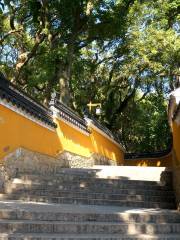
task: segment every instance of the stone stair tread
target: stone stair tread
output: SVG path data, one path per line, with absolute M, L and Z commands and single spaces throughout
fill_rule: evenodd
M 144 239 L 144 240 L 148 239 L 153 240 L 180 240 L 180 236 L 177 234 L 168 234 L 170 235 L 164 234 L 149 235 L 145 234 L 129 234 L 125 235 L 119 234 L 47 234 L 39 234 L 35 233 L 27 234 L 11 233 L 13 234 L 1 234 L 0 236 L 0 240 L 6 240 L 9 238 L 13 237 L 13 239 L 16 238 L 22 240 L 27 239 L 25 240 L 34 239 L 36 240 L 37 238 L 41 240 L 47 239 L 48 240 L 71 240 L 76 239 L 99 240 L 139 240 Z
M 6 210 L 2 211 L 0 209 L 0 215 L 1 219 L 5 219 L 5 220 L 9 219 L 14 220 L 19 220 L 21 221 L 26 220 L 47 221 L 67 221 L 65 222 L 72 221 L 87 221 L 106 222 L 127 223 L 157 223 L 155 224 L 164 223 L 179 223 L 180 221 L 180 215 L 169 215 L 165 214 L 160 216 L 156 214 L 157 215 L 150 214 L 146 214 L 132 213 L 134 214 L 120 213 L 107 214 L 79 213 L 74 214 L 72 213 L 63 213 L 59 212 L 59 213 L 47 211 L 48 212 L 42 211 L 44 212 L 30 211 L 25 211 L 21 210 L 17 211 Z
M 10 211 L 11 210 L 38 211 L 42 212 L 45 211 L 68 213 L 80 213 L 109 214 L 154 214 L 152 215 L 157 214 L 155 215 L 162 214 L 168 214 L 166 215 L 173 214 L 180 215 L 180 212 L 173 210 L 164 209 L 150 208 L 151 209 L 143 208 L 125 207 L 109 206 L 89 205 L 85 205 L 63 204 L 50 203 L 28 202 L 23 202 L 19 200 L 13 201 L 9 200 L 5 202 L 1 201 L 0 204 L 0 209 L 2 210 L 6 210 Z
M 174 196 L 171 181 L 172 176 L 171 171 L 165 172 L 166 168 L 122 167 L 121 166 L 115 167 L 97 166 L 97 169 L 57 169 L 57 173 L 52 176 L 44 174 L 43 176 L 36 173 L 18 173 L 16 178 L 10 180 L 5 186 L 5 192 L 0 197 L 5 201 L 0 201 L 0 233 L 0 240 L 79 240 L 142 240 L 149 239 L 153 240 L 157 239 L 162 240 L 180 240 L 180 212 L 171 209 L 175 207 L 174 200 Z
M 63 178 L 71 179 L 86 180 L 103 181 L 110 181 L 114 182 L 123 181 L 128 181 L 139 182 L 147 184 L 157 184 L 161 183 L 161 181 L 151 180 L 145 180 L 129 179 L 128 177 L 118 176 L 113 176 L 108 177 L 102 176 L 81 175 L 74 174 L 76 175 L 71 174 L 67 175 L 63 173 L 59 174 L 54 174 L 53 176 L 49 175 L 41 175 L 40 177 L 35 174 L 22 175 L 21 177 L 19 174 L 19 177 L 13 179 L 26 180 L 32 180 L 41 179 L 42 181 L 45 180 L 55 180 Z
M 48 210 L 52 212 L 76 213 L 88 213 L 109 214 L 120 214 L 124 213 L 135 214 L 166 214 L 176 214 L 180 216 L 180 212 L 176 210 L 163 209 L 151 208 L 147 209 L 147 208 L 121 207 L 119 206 L 108 206 L 90 205 L 86 205 L 64 204 L 48 203 L 34 202 L 25 202 L 18 200 L 10 200 L 6 201 L 0 201 L 0 210 L 9 210 L 7 211 L 14 210 L 35 211 L 44 211 L 46 212 Z
M 119 223 L 125 222 L 130 223 L 138 222 L 139 223 L 160 223 L 180 223 L 180 212 L 173 210 L 152 209 L 138 208 L 134 208 L 106 206 L 84 205 L 62 204 L 53 204 L 25 202 L 17 201 L 9 201 L 7 202 L 0 202 L 0 215 L 1 219 L 10 219 L 17 220 L 15 219 L 24 220 L 34 220 L 51 221 L 55 220 L 62 221 L 93 221 L 100 222 L 107 221 Z
M 19 190 L 16 192 L 11 192 L 10 194 L 24 194 L 24 195 L 28 194 L 34 196 L 39 196 L 46 197 L 46 194 L 50 194 L 51 197 L 60 197 L 63 195 L 70 195 L 75 194 L 76 196 L 81 195 L 81 198 L 86 197 L 91 197 L 95 196 L 95 199 L 100 199 L 99 196 L 101 197 L 105 197 L 103 199 L 106 197 L 118 197 L 118 195 L 121 199 L 127 197 L 145 198 L 157 198 L 162 199 L 164 198 L 168 200 L 174 200 L 174 198 L 175 198 L 173 194 L 171 195 L 162 196 L 160 195 L 152 195 L 142 194 L 138 194 L 132 193 L 134 194 L 128 193 L 130 194 L 120 193 L 114 193 L 104 192 L 106 193 L 100 192 L 96 192 L 88 191 L 90 192 L 78 191 L 72 191 L 70 192 L 66 190 L 58 190 L 54 191 L 42 190 L 36 190 L 27 189 L 23 190 Z M 9 194 L 8 191 L 6 194 Z M 2 195 L 0 195 L 0 196 L 4 196 Z M 143 199 L 142 199 L 143 201 L 145 200 Z
M 68 176 L 64 175 L 66 176 L 62 176 L 62 179 L 65 179 L 61 182 L 68 182 L 73 180 L 77 180 L 73 182 L 85 181 L 90 182 L 91 180 L 92 184 L 94 182 L 103 182 L 108 184 L 110 183 L 114 184 L 115 183 L 131 183 L 139 185 L 153 185 L 164 186 L 162 182 L 161 181 L 143 180 L 135 180 L 120 178 L 105 178 L 95 177 L 91 177 L 83 176 L 85 177 L 74 176 L 72 175 Z M 34 182 L 38 180 L 40 182 L 47 182 L 53 180 L 53 182 L 57 182 L 62 180 L 61 179 L 60 176 L 56 175 L 50 176 L 41 176 L 40 178 L 35 175 L 29 175 L 26 177 L 18 178 L 14 178 L 13 181 L 19 183 L 23 182 L 22 183 L 26 181 L 29 182 L 33 181 Z
M 88 221 L 81 221 L 83 222 L 77 221 L 79 222 L 71 221 L 67 221 L 69 222 L 63 221 L 49 221 L 43 220 L 45 221 L 37 220 L 20 220 L 4 219 L 0 219 L 0 226 L 2 223 L 13 224 L 37 224 L 35 225 L 41 224 L 46 225 L 44 224 L 51 225 L 87 225 L 103 225 L 107 226 L 112 225 L 117 226 L 115 225 L 122 226 L 126 226 L 130 223 L 126 222 L 119 223 L 117 222 L 106 222 Z M 147 226 L 157 226 L 157 224 L 155 223 L 132 223 L 132 225 L 133 225 L 142 226 L 140 225 Z M 168 223 L 168 225 L 168 226 L 173 225 L 179 226 L 180 228 L 180 222 L 178 223 Z M 167 223 L 159 223 L 158 226 L 166 226 L 167 224 Z
M 129 189 L 122 189 L 118 191 L 110 192 L 112 191 L 104 192 L 100 192 L 99 188 L 95 193 L 93 190 L 93 192 L 88 189 L 84 190 L 85 189 L 80 189 L 76 190 L 72 190 L 71 193 L 75 192 L 77 194 L 101 194 L 117 196 L 120 195 L 127 195 L 132 196 L 136 195 L 140 196 L 144 196 L 163 197 L 174 198 L 174 193 L 173 191 L 169 191 L 155 190 L 157 191 L 149 190 L 141 190 L 137 189 L 133 190 Z M 52 195 L 54 192 L 59 193 L 69 193 L 69 190 L 61 189 L 51 190 L 53 189 L 47 190 L 49 189 L 43 189 L 25 188 L 22 189 L 12 189 L 11 188 L 10 193 L 14 193 L 15 191 L 19 194 L 22 192 L 27 193 L 25 192 L 31 191 L 36 192 L 34 191 L 44 192 Z M 8 191 L 4 193 L 7 193 L 8 195 Z M 1 197 L 1 193 L 0 195 Z
M 87 193 L 91 192 L 95 190 L 97 191 L 97 188 L 88 188 L 80 186 L 75 187 L 59 185 L 57 188 L 54 188 L 54 186 L 48 185 L 46 185 L 46 187 L 41 185 L 37 185 L 31 184 L 33 185 L 20 184 L 16 184 L 16 186 L 12 186 L 11 190 L 29 190 L 50 191 L 54 191 L 55 189 L 58 191 L 74 191 L 78 192 L 82 191 Z M 98 189 L 99 193 L 103 193 L 104 191 L 108 191 L 108 193 L 112 194 L 116 193 L 117 194 L 121 193 L 123 191 L 133 191 L 133 193 L 139 191 L 144 193 L 149 193 L 153 194 L 153 192 L 157 194 L 163 194 L 163 193 L 167 195 L 169 194 L 173 194 L 174 196 L 174 192 L 172 190 L 164 188 L 156 189 L 155 190 L 147 188 L 143 189 L 143 188 L 136 189 L 124 187 L 112 188 L 112 185 L 111 187 Z
M 95 165 L 91 168 L 62 168 L 57 170 L 57 174 L 76 175 L 94 175 L 102 177 L 110 178 L 115 176 L 116 177 L 120 176 L 121 177 L 129 177 L 130 179 L 149 180 L 160 180 L 162 171 L 163 172 L 167 175 L 171 175 L 172 174 L 172 170 L 171 168 L 161 167 L 152 167 L 134 166 L 111 166 L 99 165 Z M 18 172 L 21 174 L 32 174 L 29 172 L 22 172 L 24 173 Z M 151 174 L 146 174 L 151 171 Z M 38 173 L 35 174 L 39 175 Z
M 70 184 L 72 184 L 72 180 L 71 182 L 67 182 L 53 183 L 44 182 L 43 184 L 38 182 L 39 183 L 33 182 L 23 182 L 15 183 L 14 182 L 8 185 L 9 186 L 12 188 L 27 188 L 31 187 L 33 189 L 65 189 L 70 190 L 75 189 L 77 190 L 85 188 L 96 190 L 94 189 L 101 188 L 101 191 L 112 190 L 112 186 L 113 188 L 113 190 L 130 189 L 130 190 L 133 189 L 148 190 L 153 191 L 151 190 L 160 191 L 171 191 L 172 189 L 172 187 L 168 185 L 164 186 L 160 185 L 145 185 L 147 184 L 142 185 L 138 184 L 140 185 L 133 184 L 132 182 L 126 183 L 121 183 L 117 185 L 108 183 L 87 183 L 89 182 L 85 183 L 80 181 L 78 182 L 74 182 L 73 180 L 73 185 Z
M 127 168 L 128 172 L 134 172 L 134 171 L 139 169 L 140 171 L 144 169 L 147 169 L 147 167 L 141 166 L 127 166 L 123 165 L 121 166 L 103 165 L 93 165 L 93 167 L 77 168 L 62 168 L 62 167 L 58 169 L 58 172 L 68 173 L 72 174 L 72 172 L 77 174 L 84 173 L 90 173 L 108 169 L 108 171 L 112 170 L 114 172 L 116 170 L 118 170 L 118 173 L 121 169 L 124 173 L 125 168 L 126 170 Z M 168 172 L 172 172 L 172 168 L 170 167 L 157 167 L 159 168 L 152 166 L 148 166 L 148 168 L 152 173 L 152 171 L 159 172 L 165 171 Z M 23 172 L 25 172 L 24 170 Z
M 15 220 L 0 220 L 0 229 L 1 233 L 42 233 L 47 234 L 45 233 L 68 234 L 97 234 L 101 233 L 106 234 L 126 234 L 124 235 L 131 234 L 160 234 L 164 233 L 169 234 L 180 234 L 180 223 L 168 223 L 170 224 L 162 223 L 157 224 L 155 223 L 135 223 L 131 224 L 127 223 L 123 223 L 119 224 L 120 223 L 102 222 L 70 222 L 48 221 L 36 221 L 30 220 L 26 221 L 26 220 L 21 221 Z
M 42 195 L 24 194 L 20 194 L 22 195 L 16 194 L 4 194 L 2 195 L 1 195 L 0 199 L 19 199 L 20 197 L 20 200 L 25 199 L 23 200 L 29 199 L 33 199 L 30 201 L 36 202 L 46 200 L 52 202 L 55 200 L 65 200 L 84 201 L 90 201 L 106 203 L 130 203 L 142 203 L 147 204 L 147 203 L 151 204 L 160 205 L 167 204 L 167 206 L 172 206 L 173 208 L 174 203 L 166 201 L 149 201 L 134 199 L 128 200 L 130 199 L 112 199 L 96 198 L 78 197 L 64 197 L 52 196 Z M 37 199 L 38 201 L 35 200 Z

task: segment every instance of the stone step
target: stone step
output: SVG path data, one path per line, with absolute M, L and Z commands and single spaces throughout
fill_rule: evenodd
M 165 214 L 159 215 L 153 214 L 125 213 L 98 214 L 96 213 L 78 213 L 74 214 L 70 213 L 52 212 L 48 212 L 47 208 L 47 212 L 31 211 L 16 210 L 12 211 L 13 210 L 0 210 L 0 219 L 13 220 L 26 220 L 47 221 L 71 221 L 82 222 L 86 221 L 86 222 L 90 221 L 103 222 L 115 222 L 124 223 L 122 222 L 131 223 L 157 223 L 155 224 L 164 223 L 180 223 L 180 214 Z
M 41 180 L 46 179 L 50 180 L 59 179 L 76 180 L 76 179 L 85 180 L 91 180 L 98 181 L 102 180 L 104 181 L 108 181 L 113 180 L 111 181 L 117 182 L 123 180 L 135 181 L 140 182 L 149 182 L 149 184 L 158 182 L 157 183 L 161 182 L 161 179 L 153 179 L 150 180 L 146 179 L 132 179 L 128 177 L 124 176 L 106 176 L 102 175 L 86 174 L 79 174 L 81 175 L 75 174 L 68 174 L 60 173 L 58 174 L 51 175 L 47 174 L 45 175 L 27 174 L 18 174 L 17 178 L 18 177 L 22 179 L 36 180 L 43 179 Z M 166 176 L 170 178 L 172 177 L 172 174 Z M 54 175 L 54 179 L 53 177 Z
M 22 195 L 14 194 L 1 194 L 1 200 L 16 200 L 38 202 L 54 203 L 59 204 L 64 204 L 62 203 L 69 204 L 74 204 L 95 205 L 105 205 L 110 206 L 108 205 L 117 206 L 131 207 L 150 208 L 154 208 L 171 209 L 175 209 L 175 203 L 173 202 L 161 202 L 163 201 L 157 202 L 152 202 L 137 200 L 121 200 L 101 199 L 93 199 L 73 197 L 62 197 L 40 196 L 27 194 L 20 194 Z
M 171 223 L 167 224 L 161 223 L 157 224 L 149 223 L 148 224 L 142 223 L 133 223 L 129 224 L 125 223 L 118 224 L 120 223 L 104 222 L 70 222 L 48 221 L 36 221 L 22 220 L 24 221 L 16 220 L 0 220 L 0 232 L 3 233 L 44 233 L 75 234 L 101 234 L 99 233 L 108 234 L 148 234 L 152 235 L 157 234 L 180 234 L 180 223 Z
M 94 175 L 98 172 L 102 170 L 98 169 L 88 168 L 64 168 L 60 167 L 58 168 L 57 166 L 56 171 L 54 171 L 54 174 L 63 174 L 68 175 L 66 174 L 73 175 L 71 174 L 76 175 L 85 175 L 89 174 L 90 175 Z M 18 173 L 19 175 L 23 175 L 25 174 L 29 175 L 30 174 L 31 176 L 32 172 L 31 170 L 29 171 L 26 169 L 25 171 L 21 171 L 19 168 Z M 34 171 L 33 174 L 39 176 L 37 175 L 42 176 L 42 173 L 39 173 L 39 171 Z M 47 174 L 45 171 L 44 176 Z
M 128 180 L 128 178 L 126 177 L 116 176 L 110 177 L 102 176 L 102 177 L 95 174 L 76 174 L 56 173 L 53 175 L 48 175 L 50 174 L 44 175 L 40 175 L 32 174 L 27 174 L 23 173 L 25 174 L 19 174 L 15 177 L 17 177 L 24 180 L 36 180 L 43 179 L 41 180 L 49 179 L 47 180 L 61 179 L 74 180 L 78 179 L 82 180 L 86 179 L 88 180 L 92 179 L 97 180 L 113 180 L 117 181 L 122 180 Z M 155 182 L 153 181 L 148 181 L 151 182 Z M 137 181 L 139 180 L 134 180 Z M 158 180 L 157 182 L 159 182 Z
M 168 234 L 170 235 L 164 234 L 157 234 L 153 235 L 141 234 L 95 234 L 31 234 L 19 234 L 13 233 L 11 234 L 1 234 L 0 239 L 1 240 L 180 240 L 179 234 Z
M 117 178 L 133 180 L 160 181 L 170 177 L 172 177 L 172 170 L 164 167 L 152 167 L 120 166 L 105 166 L 99 165 L 101 166 L 94 166 L 93 168 L 89 169 L 68 168 L 58 168 L 55 174 L 57 176 L 61 175 L 68 176 L 86 177 L 103 178 L 110 179 Z M 18 172 L 20 176 L 21 175 L 25 175 L 32 174 L 32 172 Z M 36 174 L 34 171 L 34 175 L 42 177 L 38 172 Z M 48 173 L 47 173 L 44 174 L 45 178 Z
M 161 167 L 152 167 L 132 166 L 118 166 L 96 165 L 92 168 L 96 171 L 96 175 L 100 176 L 111 177 L 115 176 L 128 177 L 128 179 L 135 180 L 146 180 L 159 181 L 165 177 L 172 176 L 172 170 L 171 168 Z
M 29 203 L 14 201 L 8 201 L 6 202 L 0 202 L 0 219 L 24 220 L 57 221 L 72 221 L 81 222 L 85 221 L 108 222 L 125 222 L 132 223 L 136 222 L 147 223 L 180 223 L 180 212 L 173 210 L 152 209 L 134 208 L 130 208 L 107 206 L 80 205 L 66 204 L 59 204 L 33 203 L 27 202 Z
M 1 194 L 1 199 L 6 201 L 0 202 L 0 240 L 74 240 L 82 239 L 91 240 L 141 240 L 149 239 L 154 240 L 180 240 L 180 213 L 174 210 L 166 210 L 175 208 L 174 201 L 174 196 L 171 183 L 172 173 L 164 168 L 120 167 L 116 167 L 96 166 L 96 169 L 57 169 L 57 173 L 50 176 L 47 174 L 42 175 L 36 174 L 22 173 L 18 172 L 17 178 L 11 180 L 6 186 L 6 194 Z
M 29 181 L 43 184 L 45 182 L 53 183 L 68 182 L 80 182 L 80 181 L 92 183 L 103 183 L 119 185 L 117 184 L 122 183 L 128 184 L 132 183 L 139 186 L 140 185 L 148 185 L 162 186 L 166 185 L 164 182 L 152 180 L 132 180 L 125 177 L 120 177 L 120 176 L 112 178 L 108 178 L 92 176 L 87 175 L 87 176 L 74 175 L 66 174 L 51 175 L 41 176 L 34 175 L 30 174 L 32 175 L 27 175 L 19 176 L 19 178 L 17 178 L 17 181 Z M 169 185 L 171 185 L 170 182 Z
M 107 191 L 112 188 L 117 189 L 132 189 L 151 190 L 168 190 L 166 191 L 172 190 L 172 186 L 164 186 L 156 184 L 154 185 L 149 185 L 144 183 L 144 184 L 140 182 L 126 181 L 122 181 L 117 183 L 111 182 L 96 182 L 80 181 L 74 182 L 76 181 L 62 181 L 58 183 L 50 182 L 45 182 L 44 180 L 43 184 L 41 181 L 37 182 L 19 180 L 16 179 L 6 184 L 6 188 L 14 188 L 26 186 L 31 186 L 31 188 L 35 188 L 48 189 L 50 185 L 54 187 L 54 189 L 58 189 L 62 186 L 65 189 L 69 190 L 81 188 L 85 188 L 85 187 L 94 191 L 96 189 L 103 189 L 103 191 Z
M 66 185 L 60 184 L 56 186 L 52 184 L 53 185 L 43 185 L 31 183 L 12 183 L 7 186 L 4 193 L 15 193 L 19 191 L 40 191 L 38 192 L 44 191 L 55 192 L 53 191 L 59 192 L 57 191 L 82 192 L 89 193 L 98 191 L 99 193 L 103 193 L 116 194 L 144 195 L 159 196 L 174 196 L 174 193 L 171 188 L 171 190 L 167 190 L 167 188 L 161 187 L 161 186 L 155 189 L 145 188 L 132 188 L 132 186 L 131 185 L 127 186 L 121 186 L 121 188 L 114 187 L 112 186 L 106 187 L 103 186 L 99 187 L 93 186 L 89 186 L 83 183 L 75 185 L 71 184 L 72 185 Z
M 117 194 L 108 193 L 92 192 L 74 191 L 70 191 L 56 190 L 52 191 L 44 190 L 36 190 L 27 189 L 23 190 L 16 190 L 12 191 L 9 195 L 13 194 L 18 195 L 23 197 L 24 196 L 32 195 L 45 197 L 51 196 L 52 198 L 57 197 L 75 198 L 79 198 L 98 199 L 117 200 L 136 201 L 162 202 L 173 202 L 175 201 L 174 194 L 161 196 L 160 194 L 157 196 L 141 194 L 122 194 L 115 193 Z
M 145 189 L 147 190 L 139 189 L 116 189 L 110 188 L 112 189 L 108 189 L 108 194 L 133 195 L 157 196 L 170 198 L 174 198 L 174 193 L 173 191 L 163 190 L 153 190 Z M 46 195 L 47 193 L 51 195 L 55 193 L 57 194 L 63 192 L 70 192 L 69 190 L 64 190 L 62 185 L 56 189 L 53 188 L 53 186 L 45 189 L 37 188 L 31 188 L 31 185 L 28 185 L 28 186 L 21 188 L 18 185 L 17 188 L 8 189 L 10 190 L 5 192 L 8 193 L 18 193 L 31 191 L 31 193 L 39 192 L 39 195 Z M 75 190 L 76 193 L 82 193 L 91 194 L 92 192 L 90 189 L 82 187 L 81 188 Z M 98 191 L 99 194 L 104 194 L 104 190 L 104 189 L 99 188 Z M 74 192 L 73 188 L 71 191 L 72 192 Z M 107 190 L 105 193 L 106 194 L 107 194 Z

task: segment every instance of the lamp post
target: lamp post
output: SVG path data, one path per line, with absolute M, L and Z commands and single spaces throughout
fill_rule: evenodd
M 96 114 L 99 115 L 101 114 L 101 105 L 102 107 L 101 103 L 93 103 L 90 101 L 91 102 L 86 105 L 89 107 L 89 112 L 91 113 L 93 107 L 97 107 L 96 110 Z

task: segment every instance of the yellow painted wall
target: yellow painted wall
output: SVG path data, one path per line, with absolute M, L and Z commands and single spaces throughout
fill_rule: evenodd
M 56 121 L 55 121 L 58 126 L 57 130 L 57 134 L 60 140 L 64 150 L 75 153 L 76 154 L 87 157 L 90 157 L 92 152 L 92 146 L 90 136 L 84 134 L 70 126 L 64 122 L 60 120 L 56 119 Z
M 178 126 L 177 122 L 173 121 L 172 127 L 173 135 L 173 142 L 174 154 L 174 158 L 175 164 L 176 166 L 180 166 L 180 123 Z
M 178 124 L 179 123 L 175 122 L 179 120 L 178 119 L 177 117 L 176 121 L 174 121 L 172 123 L 171 128 L 172 126 L 173 142 L 173 183 L 176 199 L 176 205 L 178 210 L 180 211 L 180 122 L 178 126 Z
M 124 160 L 124 154 L 122 150 L 120 150 L 119 146 L 118 146 L 111 141 L 109 140 L 97 131 L 94 129 L 90 127 L 91 135 L 91 140 L 93 148 L 93 152 L 98 153 L 106 157 L 115 161 L 117 161 L 118 164 L 123 164 Z
M 171 167 L 172 165 L 172 153 L 169 154 L 163 157 L 159 158 L 140 159 L 134 159 L 128 160 L 124 160 L 124 165 L 127 166 L 144 166 L 142 167 L 146 166 L 149 167 L 147 166 L 162 167 Z
M 109 139 L 105 137 L 93 130 L 90 135 L 86 135 L 74 128 L 70 126 L 62 120 L 54 119 L 58 126 L 58 127 L 55 131 L 51 131 L 45 127 L 41 126 L 13 111 L 1 105 L 0 106 L 0 159 L 20 147 L 23 147 L 30 150 L 49 155 L 54 157 L 56 156 L 65 150 L 86 157 L 90 157 L 92 153 L 97 153 L 115 161 L 122 164 L 123 158 L 123 153 L 121 149 L 110 141 Z
M 1 105 L 0 106 L 0 159 L 2 158 L 19 147 L 24 147 L 30 150 L 36 151 L 42 153 L 53 156 L 55 156 L 62 151 L 62 145 L 56 133 L 49 130 L 16 113 Z

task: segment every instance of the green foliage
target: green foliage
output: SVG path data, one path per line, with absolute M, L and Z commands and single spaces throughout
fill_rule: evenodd
M 58 91 L 70 105 L 81 114 L 89 101 L 102 103 L 102 114 L 99 119 L 118 135 L 128 151 L 144 151 L 161 150 L 168 147 L 170 135 L 166 115 L 166 108 L 167 94 L 180 85 L 180 0 L 148 0 L 59 0 L 54 1 L 22 0 L 11 1 L 5 0 L 0 2 L 0 71 L 4 72 L 9 79 L 47 105 L 52 91 Z
M 171 138 L 167 117 L 167 105 L 165 101 L 163 96 L 155 93 L 151 93 L 147 98 L 139 102 L 132 101 L 129 105 L 128 109 L 127 109 L 120 115 L 118 117 L 116 125 L 119 125 L 121 139 L 124 144 L 128 150 L 128 151 L 133 152 L 150 152 L 163 150 L 170 146 Z

